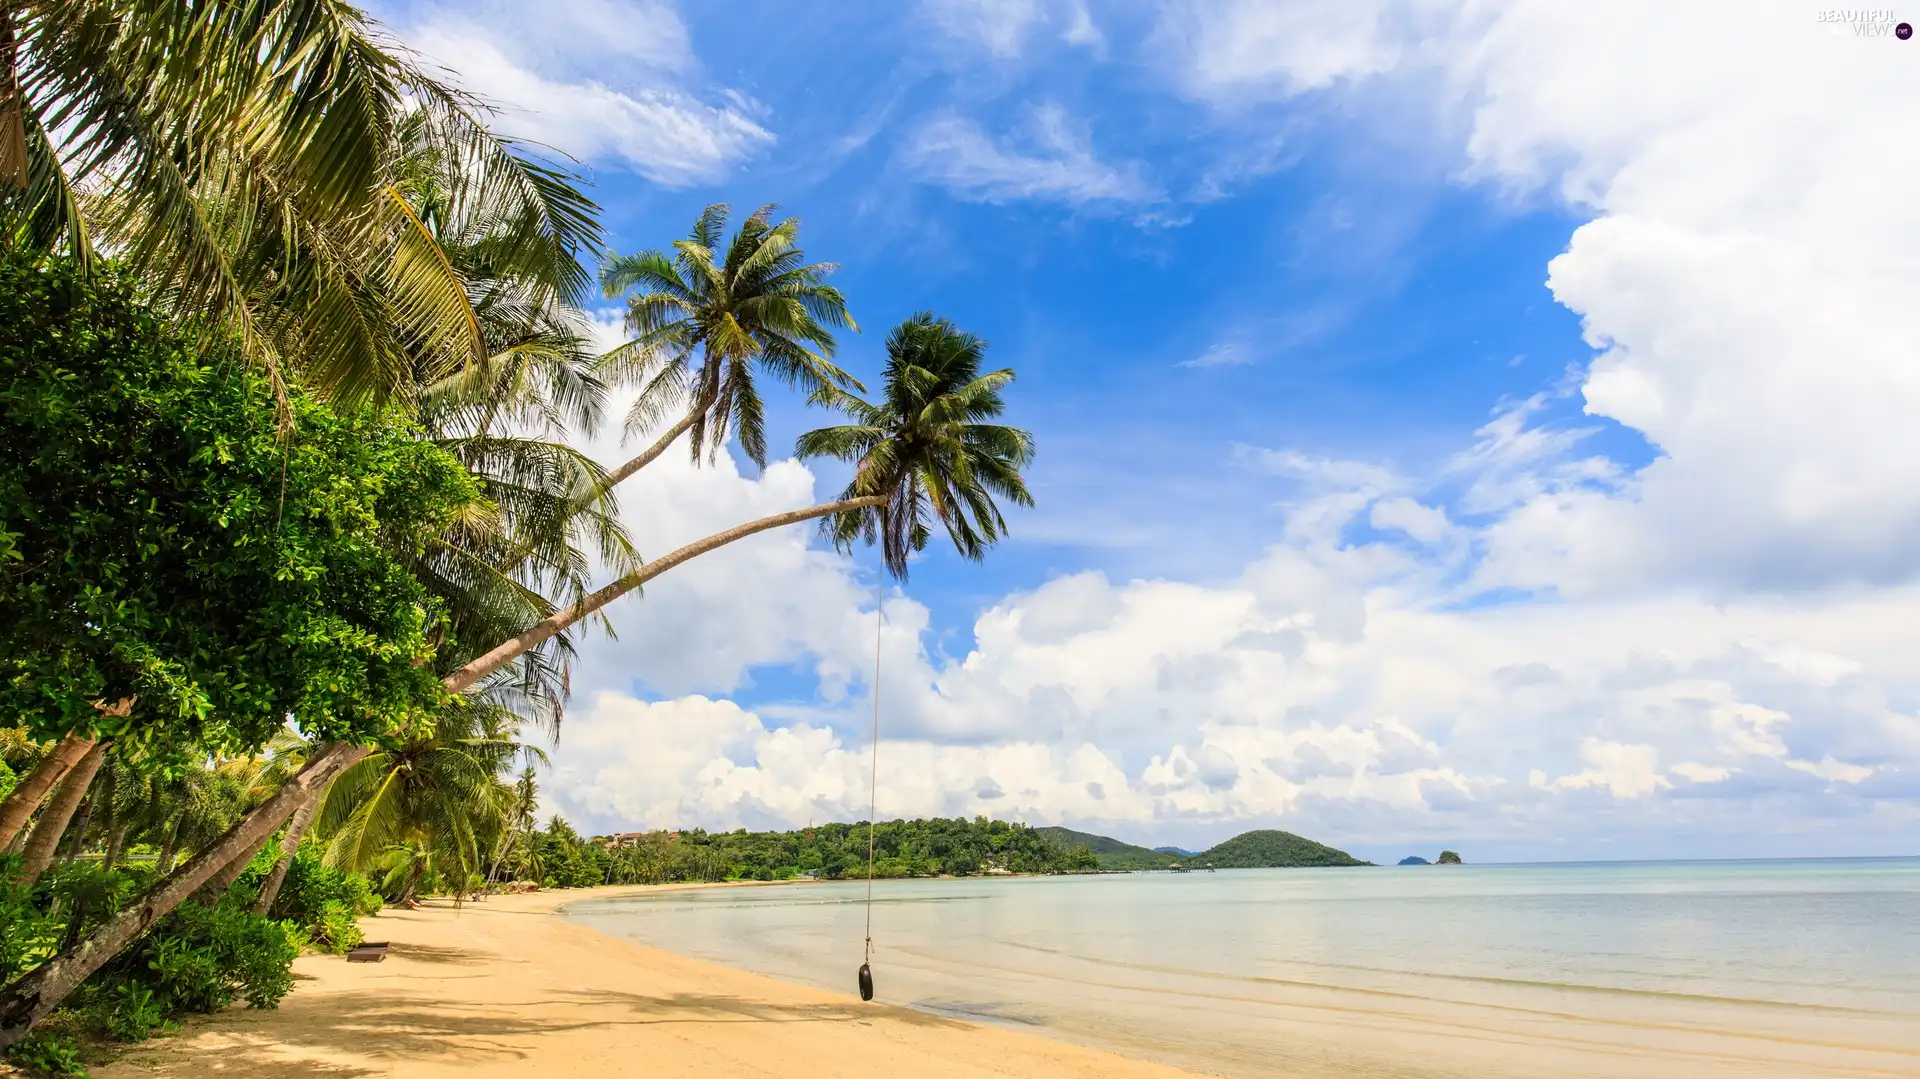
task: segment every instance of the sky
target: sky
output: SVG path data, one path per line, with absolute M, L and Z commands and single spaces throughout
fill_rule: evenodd
M 1380 860 L 1452 847 L 1471 861 L 1920 854 L 1920 375 L 1912 323 L 1920 298 L 1920 48 L 1873 11 L 1790 3 L 1182 2 L 963 0 L 817 5 L 606 0 L 375 4 L 387 29 L 499 108 L 498 126 L 578 159 L 618 252 L 667 246 L 713 201 L 797 215 L 808 257 L 832 263 L 862 332 L 841 337 L 841 364 L 872 382 L 889 326 L 929 309 L 987 340 L 989 364 L 1014 368 L 1008 413 L 1039 441 L 1029 478 L 1038 502 L 981 565 L 935 542 L 876 608 L 873 552 L 834 553 L 803 527 L 765 534 L 677 569 L 608 610 L 617 634 L 584 638 L 545 796 L 585 832 L 667 827 L 764 828 L 866 818 L 876 627 L 882 668 L 877 802 L 882 818 L 981 814 L 1197 849 L 1252 827 L 1280 827 Z M 625 522 L 644 553 L 833 495 L 845 473 L 785 458 L 760 471 L 735 453 L 699 468 L 674 451 L 621 489 Z M 769 383 L 770 445 L 832 420 Z M 609 465 L 631 451 L 614 410 L 585 446 Z M 620 304 L 595 310 L 606 341 L 619 340 Z

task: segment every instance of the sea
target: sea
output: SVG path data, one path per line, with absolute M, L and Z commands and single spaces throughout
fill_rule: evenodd
M 1501 1079 L 1508 1077 L 1920 1077 L 1920 858 L 1885 858 L 1298 869 L 873 882 L 845 882 L 679 891 L 578 903 L 566 915 L 605 934 L 852 995 L 870 926 L 877 1000 L 959 1019 L 1003 1025 L 1225 1076 Z

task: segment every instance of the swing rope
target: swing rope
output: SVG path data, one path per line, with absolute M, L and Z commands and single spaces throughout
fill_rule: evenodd
M 873 704 L 870 775 L 870 793 L 866 909 L 865 951 L 862 965 L 870 963 L 872 947 L 872 892 L 875 860 L 875 819 L 877 815 L 877 762 L 880 710 L 881 651 L 883 622 L 882 610 L 885 573 L 883 568 L 876 583 L 876 648 L 872 694 Z

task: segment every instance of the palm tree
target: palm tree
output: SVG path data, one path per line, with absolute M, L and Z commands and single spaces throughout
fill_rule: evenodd
M 407 197 L 409 139 L 427 139 L 452 156 L 511 213 L 496 252 L 502 264 L 539 264 L 544 253 L 598 248 L 594 209 L 568 176 L 486 132 L 478 105 L 434 78 L 410 56 L 391 47 L 357 8 L 328 0 L 263 0 L 242 4 L 185 4 L 172 0 L 39 0 L 0 6 L 0 237 L 85 260 L 108 248 L 182 315 L 226 327 L 277 382 L 296 376 L 317 391 L 354 401 L 406 391 L 422 362 L 442 373 L 485 358 L 483 332 L 461 275 L 438 248 Z M 588 277 L 580 272 L 549 282 L 573 298 L 584 292 Z
M 874 405 L 832 385 L 817 389 L 814 401 L 848 411 L 858 423 L 803 434 L 795 449 L 799 456 L 835 456 L 855 463 L 854 479 L 837 500 L 752 521 L 696 541 L 649 562 L 507 640 L 443 680 L 448 688 L 458 693 L 660 573 L 741 538 L 800 521 L 825 518 L 824 532 L 844 549 L 860 538 L 881 541 L 889 572 L 905 578 L 908 555 L 925 547 L 935 521 L 945 528 L 962 556 L 976 560 L 1007 531 L 996 496 L 1026 507 L 1033 502 L 1020 473 L 1034 453 L 1031 435 L 1020 429 L 984 422 L 1000 415 L 1004 407 L 1001 391 L 1014 377 L 1011 368 L 980 374 L 984 342 L 929 314 L 917 314 L 889 334 L 883 397 Z
M 509 762 L 532 748 L 515 741 L 517 717 L 484 704 L 452 707 L 442 714 L 431 733 L 370 753 L 342 772 L 322 798 L 317 820 L 317 833 L 327 839 L 326 860 L 336 867 L 363 873 L 391 867 L 391 856 L 402 849 L 413 853 L 406 864 L 415 872 L 406 881 L 402 898 L 411 898 L 422 874 L 429 866 L 458 867 L 461 881 L 481 863 L 478 837 L 501 807 L 494 795 L 496 774 Z
M 896 578 L 906 579 L 910 554 L 923 549 L 936 521 L 946 530 L 962 557 L 976 562 L 1007 530 L 994 496 L 1027 508 L 1034 504 L 1020 472 L 1033 458 L 1033 438 L 1025 430 L 988 422 L 1005 410 L 1001 390 L 1015 378 L 1011 368 L 981 374 L 986 342 L 953 326 L 950 321 L 922 312 L 897 325 L 888 337 L 882 400 L 872 404 L 831 387 L 816 391 L 815 402 L 847 411 L 857 423 L 807 432 L 796 443 L 798 457 L 831 457 L 856 464 L 855 475 L 839 498 L 847 503 L 883 496 L 887 501 L 839 511 L 822 522 L 822 531 L 843 551 L 859 539 L 881 543 L 886 566 Z
M 531 836 L 534 831 L 539 802 L 535 767 L 528 763 L 511 785 L 503 784 L 497 795 L 500 808 L 499 833 L 494 846 L 487 877 L 489 886 L 496 881 L 508 858 L 519 852 L 532 849 Z
M 766 452 L 761 401 L 754 383 L 755 366 L 809 392 L 829 387 L 859 387 L 857 382 L 830 361 L 836 348 L 832 328 L 855 328 L 842 295 L 825 281 L 837 267 L 828 263 L 807 264 L 797 243 L 798 220 L 772 221 L 775 205 L 763 206 L 744 221 L 720 254 L 729 207 L 723 203 L 708 206 L 671 255 L 658 250 L 611 258 L 602 269 L 601 280 L 608 299 L 638 290 L 628 304 L 627 324 L 635 339 L 608 357 L 607 366 L 617 377 L 641 379 L 643 388 L 626 420 L 629 435 L 646 432 L 675 410 L 685 410 L 645 451 L 609 473 L 609 484 L 618 484 L 653 460 L 682 435 L 691 431 L 691 453 L 697 463 L 702 449 L 716 453 L 732 429 L 749 458 L 764 468 Z
M 386 51 L 354 8 L 315 0 L 264 0 L 248 5 L 184 5 L 165 0 L 52 0 L 0 11 L 0 166 L 17 106 L 30 183 L 10 189 L 0 168 L 0 239 L 90 257 L 96 234 L 179 315 L 235 334 L 276 380 L 291 376 L 347 405 L 384 395 L 412 405 L 431 436 L 468 462 L 497 509 L 448 532 L 412 565 L 453 610 L 437 665 L 448 670 L 584 591 L 590 551 L 617 565 L 626 554 L 600 470 L 577 452 L 522 429 L 529 409 L 580 420 L 598 406 L 577 305 L 591 281 L 580 256 L 599 247 L 595 210 L 571 175 L 486 132 L 473 105 Z M 0 992 L 0 1047 L 12 1044 L 83 979 L 194 891 L 259 845 L 367 750 L 333 743 L 318 747 L 278 791 L 208 843 L 182 833 L 190 817 L 176 817 L 173 836 L 201 854 L 165 877 L 145 897 Z M 554 639 L 487 683 L 555 724 L 566 689 L 565 639 Z M 0 834 L 18 826 L 94 740 L 78 730 L 0 808 Z

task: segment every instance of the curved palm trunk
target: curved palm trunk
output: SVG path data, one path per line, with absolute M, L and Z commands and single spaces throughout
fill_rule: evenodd
M 104 805 L 103 833 L 105 838 L 103 869 L 111 871 L 119 855 L 118 847 L 125 833 L 119 821 L 121 816 L 118 805 L 116 769 L 108 767 L 96 781 L 96 788 L 89 802 L 89 812 L 97 812 Z
M 711 406 L 716 394 L 705 397 L 641 453 L 609 472 L 608 477 L 602 489 L 610 489 L 633 475 L 659 457 L 695 423 Z
M 262 884 L 259 895 L 250 911 L 263 917 L 269 914 L 288 873 L 291 864 L 298 851 L 302 839 L 317 814 L 323 791 L 316 789 L 310 797 L 294 810 L 281 843 L 281 856 Z
M 271 831 L 261 835 L 258 841 L 233 858 L 204 884 L 197 894 L 202 904 L 210 906 L 216 905 L 224 894 L 235 882 L 272 837 Z
M 216 842 L 151 889 L 142 899 L 77 943 L 10 984 L 0 996 L 0 1051 L 14 1044 L 94 972 L 115 957 L 159 919 L 188 898 L 230 862 L 279 827 L 306 797 L 316 797 L 327 783 L 370 751 L 365 748 L 334 744 L 310 757 L 306 765 L 264 804 L 237 823 Z M 697 556 L 759 532 L 840 512 L 884 505 L 886 496 L 869 496 L 773 515 L 695 541 L 657 559 L 509 640 L 442 681 L 449 690 L 459 693 L 567 627 L 662 573 Z
M 31 883 L 52 863 L 58 843 L 91 785 L 93 779 L 104 760 L 105 746 L 96 742 L 67 775 L 36 824 L 23 852 L 18 878 L 21 883 Z
M 156 873 L 163 877 L 172 871 L 174 860 L 177 854 L 185 815 L 184 810 L 175 816 L 167 837 L 156 860 Z
M 18 53 L 12 1 L 0 5 L 0 179 L 23 191 L 30 186 L 30 173 L 25 142 L 24 95 L 20 93 L 17 75 Z
M 884 496 L 866 496 L 768 516 L 715 534 L 686 545 L 648 563 L 587 596 L 574 605 L 557 612 L 486 653 L 444 680 L 446 687 L 455 692 L 461 692 L 582 619 L 675 566 L 747 536 L 787 525 L 846 511 L 883 505 L 888 499 Z
M 595 497 L 602 496 L 655 460 L 692 427 L 710 406 L 717 394 L 710 394 L 659 437 L 646 450 L 609 472 L 604 482 L 595 489 Z M 502 567 L 507 571 L 515 570 L 528 554 L 524 551 Z
M 130 828 L 127 822 L 117 821 L 109 831 L 103 866 L 109 872 L 117 866 L 125 850 L 125 841 Z
M 23 831 L 27 822 L 47 794 L 96 744 L 96 739 L 70 732 L 0 804 L 0 845 L 11 849 Z
M 167 877 L 140 899 L 89 935 L 7 986 L 0 996 L 0 1050 L 13 1045 L 26 1035 L 33 1025 L 60 1004 L 82 981 L 125 949 L 160 918 L 169 913 L 239 855 L 272 834 L 302 800 L 312 796 L 342 770 L 367 754 L 368 750 L 335 743 L 318 752 L 266 802 L 227 831 L 221 838 Z
M 86 844 L 86 835 L 91 826 L 93 815 L 102 797 L 99 785 L 95 782 L 82 803 L 70 827 L 66 832 L 66 848 L 61 861 L 71 861 L 80 857 L 84 852 Z

